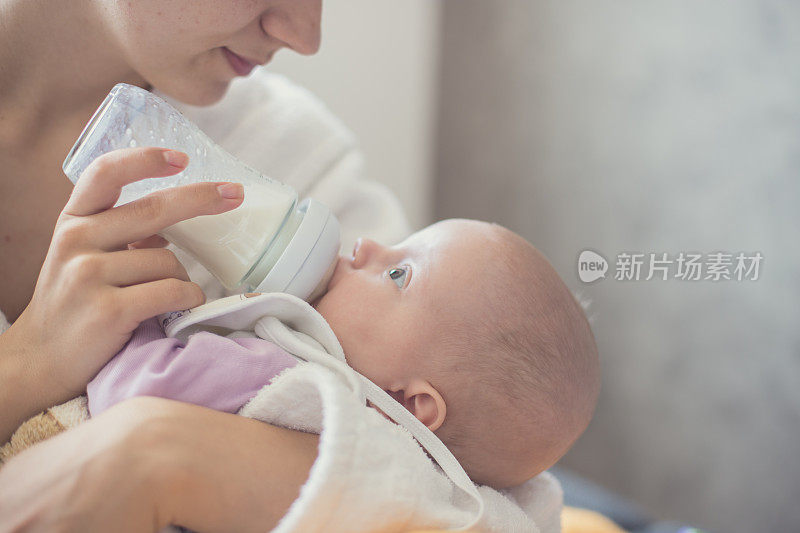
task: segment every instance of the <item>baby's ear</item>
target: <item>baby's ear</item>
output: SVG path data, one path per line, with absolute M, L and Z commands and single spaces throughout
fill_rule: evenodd
M 404 389 L 393 391 L 387 391 L 394 399 L 400 403 L 419 420 L 432 431 L 436 431 L 444 422 L 446 415 L 446 405 L 442 396 L 428 381 L 417 378 L 413 378 Z

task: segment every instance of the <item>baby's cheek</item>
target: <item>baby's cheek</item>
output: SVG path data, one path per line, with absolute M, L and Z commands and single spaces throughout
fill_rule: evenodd
M 328 292 L 315 302 L 314 306 L 317 311 L 326 321 L 333 331 L 341 341 L 341 336 L 344 332 L 347 326 L 347 315 L 349 310 L 347 308 L 347 302 L 341 300 Z

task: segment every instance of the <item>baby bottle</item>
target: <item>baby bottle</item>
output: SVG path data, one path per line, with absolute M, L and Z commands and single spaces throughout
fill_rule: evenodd
M 327 206 L 310 198 L 298 204 L 298 194 L 289 186 L 264 176 L 226 152 L 167 102 L 146 90 L 127 84 L 117 84 L 94 114 L 64 161 L 63 171 L 75 184 L 86 167 L 100 155 L 123 147 L 154 146 L 183 151 L 189 155 L 189 165 L 180 173 L 166 177 L 145 179 L 124 186 L 116 206 L 130 202 L 156 190 L 204 181 L 230 181 L 243 183 L 245 199 L 239 207 L 221 214 L 200 216 L 179 222 L 162 230 L 159 234 L 191 255 L 211 272 L 227 289 L 251 292 L 285 292 L 312 301 L 323 292 L 334 270 L 339 248 L 339 224 Z

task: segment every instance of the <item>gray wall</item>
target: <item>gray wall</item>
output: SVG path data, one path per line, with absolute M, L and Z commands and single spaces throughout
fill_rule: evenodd
M 605 382 L 594 422 L 562 464 L 636 500 L 658 517 L 683 519 L 718 532 L 786 532 L 800 529 L 800 332 L 800 284 L 797 279 L 800 181 L 800 2 L 769 0 L 610 1 L 450 0 L 444 6 L 436 198 L 436 218 L 462 216 L 497 221 L 526 236 L 549 257 L 568 284 L 593 300 L 594 327 L 601 354 Z M 764 258 L 759 281 L 615 281 L 612 276 L 586 286 L 577 279 L 576 258 L 585 247 L 597 250 L 613 263 L 618 252 L 761 252 Z

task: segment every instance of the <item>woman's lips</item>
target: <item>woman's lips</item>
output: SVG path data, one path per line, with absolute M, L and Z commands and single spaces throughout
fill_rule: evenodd
M 223 47 L 222 49 L 229 63 L 238 76 L 247 76 L 256 65 L 229 50 L 227 47 Z

